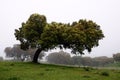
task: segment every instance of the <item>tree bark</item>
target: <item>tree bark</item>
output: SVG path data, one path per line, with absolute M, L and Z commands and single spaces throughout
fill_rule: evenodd
M 41 54 L 42 49 L 40 48 L 38 48 L 35 53 L 33 59 L 33 61 L 31 62 L 38 63 L 38 59 L 40 52 Z

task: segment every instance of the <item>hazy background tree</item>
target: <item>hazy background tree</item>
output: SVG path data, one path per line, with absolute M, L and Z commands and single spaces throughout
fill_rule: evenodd
M 22 61 L 26 60 L 27 61 L 31 61 L 33 58 L 34 54 L 36 50 L 37 49 L 32 48 L 34 49 L 31 48 L 25 51 L 21 49 L 19 44 L 15 44 L 15 45 L 12 46 L 14 47 L 6 47 L 4 51 L 6 55 L 7 58 L 12 58 L 16 61 Z M 45 54 L 43 52 L 39 55 L 39 59 L 43 59 L 42 58 Z
M 46 58 L 48 63 L 61 64 L 71 64 L 71 58 L 70 54 L 63 51 L 58 52 L 50 53 Z
M 101 57 L 96 57 L 92 59 L 92 65 L 95 66 L 105 66 L 106 65 L 114 62 L 113 58 L 109 58 L 105 56 L 99 56 Z
M 6 57 L 13 57 L 14 55 L 12 51 L 12 48 L 10 47 L 6 47 L 4 51 L 6 55 Z
M 99 67 L 103 67 L 108 65 L 114 63 L 114 59 L 112 58 L 110 58 L 105 56 L 93 57 L 95 58 L 88 57 L 76 56 L 72 56 L 71 58 L 70 54 L 62 51 L 58 52 L 56 52 L 49 54 L 46 58 L 48 63 L 61 64 L 73 65 L 78 66 L 88 66 Z
M 88 57 L 74 56 L 72 58 L 73 65 L 86 66 L 94 66 L 98 67 L 101 66 L 99 67 L 103 66 L 101 67 L 108 65 L 109 64 L 111 64 L 115 61 L 114 60 L 113 58 L 109 58 L 105 56 L 95 57 L 94 58 Z
M 72 65 L 77 65 L 82 66 L 82 57 L 80 56 L 74 56 L 70 58 L 73 60 L 72 61 Z
M 73 55 L 72 60 L 73 65 L 86 66 L 91 66 L 92 64 L 92 58 L 90 57 L 86 57 L 78 56 L 74 56 Z
M 31 47 L 37 48 L 37 49 L 33 58 L 33 62 L 37 62 L 39 54 L 43 51 L 47 51 L 47 50 L 56 48 L 57 47 L 64 48 L 68 48 L 72 50 L 72 53 L 77 54 L 84 54 L 83 51 L 86 50 L 89 52 L 91 52 L 91 50 L 93 47 L 97 47 L 99 44 L 99 40 L 103 39 L 104 36 L 101 29 L 99 28 L 101 27 L 94 22 L 90 20 L 89 21 L 85 20 L 82 19 L 76 22 L 71 23 L 73 24 L 65 23 L 56 23 L 58 22 L 47 23 L 47 20 L 45 16 L 43 15 L 36 14 L 32 14 L 29 18 L 25 23 L 22 23 L 22 27 L 18 29 L 15 30 L 15 35 L 16 39 L 20 41 L 21 45 L 21 48 L 25 50 L 29 49 Z
M 0 61 L 3 61 L 3 57 L 0 56 Z
M 90 57 L 82 57 L 82 63 L 80 63 L 84 66 L 92 66 L 92 58 Z
M 113 54 L 113 57 L 114 61 L 119 62 L 120 62 L 120 53 L 115 53 L 117 54 Z

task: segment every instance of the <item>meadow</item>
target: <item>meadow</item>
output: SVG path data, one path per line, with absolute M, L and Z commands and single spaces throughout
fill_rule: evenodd
M 102 69 L 87 67 L 79 67 L 65 66 L 61 65 L 45 64 L 37 64 L 29 62 L 0 62 L 0 80 L 119 80 L 120 78 L 120 70 L 112 69 Z

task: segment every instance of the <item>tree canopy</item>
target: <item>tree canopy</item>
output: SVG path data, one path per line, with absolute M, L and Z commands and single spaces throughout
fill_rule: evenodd
M 32 48 L 30 47 L 38 48 L 38 50 L 37 50 L 33 60 L 35 62 L 37 62 L 37 57 L 41 51 L 45 51 L 51 49 L 55 49 L 53 48 L 59 47 L 60 49 L 64 48 L 68 48 L 72 50 L 72 53 L 77 54 L 84 54 L 83 51 L 86 50 L 89 52 L 91 52 L 91 49 L 99 45 L 99 40 L 103 38 L 104 38 L 104 33 L 103 35 L 101 28 L 100 30 L 100 26 L 96 24 L 96 23 L 91 20 L 85 20 L 81 19 L 78 21 L 71 23 L 72 24 L 66 23 L 61 23 L 55 22 L 47 23 L 47 20 L 45 16 L 44 15 L 36 14 L 32 14 L 29 18 L 25 23 L 22 23 L 22 25 L 19 29 L 15 29 L 15 35 L 16 39 L 20 41 L 21 43 L 21 48 L 26 50 L 27 49 Z

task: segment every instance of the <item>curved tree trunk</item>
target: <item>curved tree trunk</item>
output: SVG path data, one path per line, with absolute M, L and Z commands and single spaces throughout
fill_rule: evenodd
M 38 48 L 35 53 L 33 59 L 33 61 L 31 62 L 38 63 L 38 59 L 40 52 L 41 54 L 42 49 L 40 48 Z

